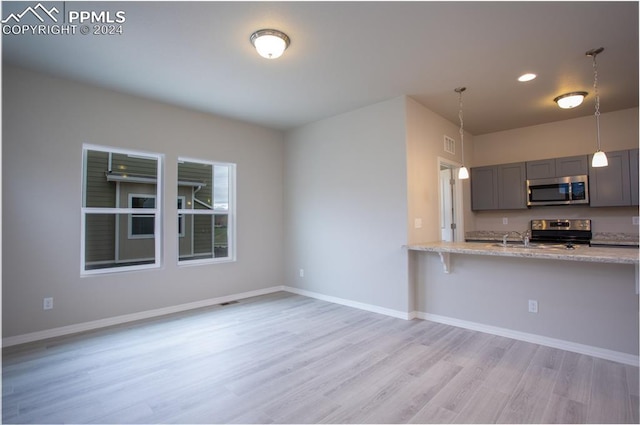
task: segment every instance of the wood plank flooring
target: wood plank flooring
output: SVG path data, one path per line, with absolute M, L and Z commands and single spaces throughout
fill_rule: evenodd
M 638 423 L 638 368 L 560 350 L 421 320 L 406 321 L 287 293 L 278 293 L 244 300 L 234 304 L 208 308 L 3 350 L 2 413 L 3 423 Z

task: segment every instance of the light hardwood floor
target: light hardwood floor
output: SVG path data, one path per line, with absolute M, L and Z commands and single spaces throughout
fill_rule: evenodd
M 208 308 L 102 330 L 3 350 L 3 423 L 619 423 L 638 423 L 638 368 L 565 351 L 420 320 L 406 321 L 286 293 L 278 293 L 240 301 L 234 304 Z

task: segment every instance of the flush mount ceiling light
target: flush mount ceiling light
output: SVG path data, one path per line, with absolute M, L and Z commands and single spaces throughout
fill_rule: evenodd
M 605 153 L 601 151 L 600 134 L 600 125 L 599 123 L 600 113 L 599 109 L 600 103 L 598 88 L 598 74 L 597 69 L 596 56 L 605 49 L 601 47 L 602 48 L 593 49 L 586 52 L 586 55 L 592 57 L 594 76 L 594 84 L 593 84 L 595 96 L 595 112 L 597 136 L 597 150 L 594 154 L 592 160 L 592 167 L 603 167 L 608 166 L 608 161 Z
M 466 87 L 459 87 L 453 90 L 459 95 L 459 109 L 460 131 L 461 147 L 462 163 L 462 167 L 459 169 L 458 176 L 459 179 L 469 179 L 469 174 L 468 170 L 464 165 L 464 140 L 463 117 L 463 113 L 462 94 L 466 89 Z
M 589 93 L 582 91 L 572 92 L 564 94 L 557 96 L 554 100 L 560 108 L 566 109 L 570 109 L 578 106 L 582 103 L 584 99 Z
M 275 59 L 281 56 L 290 43 L 290 38 L 284 33 L 280 31 L 272 29 L 262 29 L 251 34 L 250 39 L 251 42 L 261 56 L 268 59 Z

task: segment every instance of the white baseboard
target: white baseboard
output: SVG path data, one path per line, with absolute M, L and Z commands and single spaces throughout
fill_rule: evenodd
M 640 361 L 640 356 L 615 351 L 598 347 L 581 344 L 563 340 L 517 331 L 454 318 L 421 312 L 414 312 L 415 317 L 426 320 L 467 329 L 509 338 L 555 348 L 608 360 L 633 366 L 638 366 Z
M 88 331 L 140 320 L 147 319 L 190 310 L 257 296 L 264 295 L 285 290 L 284 286 L 275 286 L 267 288 L 203 300 L 172 306 L 103 319 L 72 325 L 36 332 L 4 338 L 2 340 L 2 346 L 7 347 L 32 342 Z
M 409 313 L 345 299 L 287 286 L 274 286 L 272 287 L 162 308 L 108 318 L 26 334 L 2 338 L 2 346 L 6 347 L 48 339 L 107 327 L 166 315 L 272 293 L 284 291 L 358 309 L 406 320 L 410 320 L 416 318 L 514 339 L 587 355 L 638 367 L 640 360 L 639 356 L 606 349 L 498 327 L 483 324 L 449 317 L 414 311 Z
M 367 311 L 381 314 L 406 320 L 412 320 L 415 316 L 413 312 L 409 313 L 373 305 L 336 297 L 288 286 L 284 286 L 283 290 L 288 292 L 313 298 L 333 303 L 351 307 Z

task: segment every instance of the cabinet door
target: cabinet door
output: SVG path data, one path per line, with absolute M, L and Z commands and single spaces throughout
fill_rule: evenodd
M 588 155 L 584 155 L 580 156 L 559 158 L 556 159 L 556 177 L 574 176 L 581 175 L 587 175 L 589 171 L 588 166 Z
M 498 208 L 498 191 L 497 166 L 489 166 L 485 167 L 481 167 L 471 168 L 470 180 L 471 182 L 471 207 L 473 211 L 484 210 L 493 210 Z
M 635 206 L 639 205 L 639 167 L 638 169 L 639 161 L 639 149 L 634 149 L 629 151 L 630 177 L 631 204 Z
M 556 176 L 556 163 L 554 159 L 548 159 L 544 160 L 532 161 L 526 162 L 526 178 L 530 180 L 535 179 L 552 178 Z
M 501 209 L 526 209 L 526 166 L 524 162 L 519 163 L 507 164 L 498 165 L 498 207 Z
M 631 205 L 631 197 L 629 165 L 629 151 L 624 151 L 606 152 L 608 162 L 608 166 L 595 168 L 590 165 L 593 155 L 589 155 L 589 188 L 590 204 L 592 207 L 615 206 L 626 206 Z

